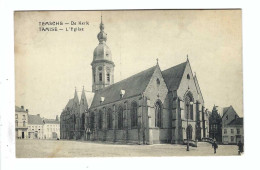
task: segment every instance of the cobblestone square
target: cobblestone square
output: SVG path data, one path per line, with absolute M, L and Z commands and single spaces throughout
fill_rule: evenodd
M 213 153 L 213 149 L 210 143 L 198 142 L 198 147 L 190 147 L 190 152 L 186 151 L 186 145 L 173 145 L 169 144 L 147 145 L 124 145 L 118 144 L 98 143 L 83 141 L 56 140 L 55 140 L 16 140 L 16 158 L 42 158 L 65 157 L 150 157 L 173 156 L 230 156 L 234 156 L 238 155 L 237 146 L 235 145 L 219 145 L 216 154 Z

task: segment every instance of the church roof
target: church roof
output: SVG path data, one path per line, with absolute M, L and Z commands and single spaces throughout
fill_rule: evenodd
M 33 124 L 42 125 L 43 123 L 42 119 L 43 120 L 39 115 L 28 115 L 28 124 Z
M 69 99 L 69 100 L 65 108 L 65 109 L 70 108 L 74 107 L 73 106 L 73 100 L 75 99 L 71 98 L 73 99 Z
M 168 88 L 168 90 L 177 90 L 179 86 L 185 69 L 187 62 L 185 62 L 170 68 L 163 71 L 162 72 L 163 77 L 166 84 Z
M 91 106 L 91 108 L 95 107 L 100 106 L 101 97 L 104 97 L 104 102 L 103 100 L 102 105 L 114 102 L 120 100 L 120 94 L 121 90 L 125 90 L 125 93 L 123 97 L 124 98 L 132 97 L 133 96 L 138 95 L 144 92 L 157 66 L 154 66 L 150 68 L 134 75 L 128 78 L 111 85 L 100 90 L 95 93 Z

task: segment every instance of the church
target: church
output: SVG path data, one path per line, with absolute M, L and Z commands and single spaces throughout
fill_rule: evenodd
M 207 137 L 207 125 L 205 115 L 204 101 L 196 75 L 193 74 L 188 57 L 186 61 L 163 71 L 160 68 L 158 61 L 156 65 L 121 81 L 114 83 L 114 70 L 115 64 L 112 59 L 112 54 L 106 43 L 107 35 L 104 31 L 104 25 L 101 17 L 100 30 L 97 36 L 99 43 L 95 49 L 93 54 L 92 69 L 92 93 L 85 91 L 83 86 L 80 98 L 75 88 L 74 98 L 70 99 L 60 115 L 60 135 L 61 139 L 87 140 L 92 141 L 113 143 L 136 144 L 156 144 L 163 143 L 182 144 L 186 141 L 200 141 L 203 137 Z

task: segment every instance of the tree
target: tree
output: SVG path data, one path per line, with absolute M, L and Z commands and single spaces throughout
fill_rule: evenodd
M 218 112 L 217 108 L 214 104 L 213 110 L 212 108 L 212 113 L 210 115 L 209 119 L 210 133 L 209 131 L 210 135 L 210 138 L 215 139 L 217 140 L 215 141 L 222 142 L 222 119 Z

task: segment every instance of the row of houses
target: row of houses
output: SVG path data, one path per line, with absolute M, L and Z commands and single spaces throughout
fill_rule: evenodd
M 55 139 L 60 138 L 60 123 L 59 118 L 60 117 L 56 116 L 56 119 L 49 119 L 43 118 L 39 115 L 41 114 L 33 115 L 29 114 L 29 113 L 28 109 L 24 109 L 24 106 L 19 107 L 15 105 L 15 128 L 16 138 L 19 139 Z

